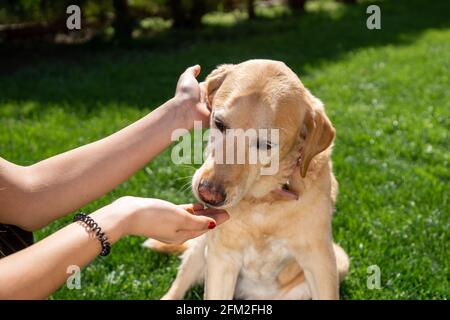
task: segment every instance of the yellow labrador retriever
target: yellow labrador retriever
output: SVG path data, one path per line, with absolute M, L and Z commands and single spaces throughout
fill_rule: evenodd
M 189 241 L 181 246 L 168 246 L 151 240 L 147 241 L 147 246 L 160 251 L 185 251 L 177 276 L 170 289 L 163 299 L 182 299 L 188 289 L 195 283 L 205 281 L 205 299 L 337 299 L 339 295 L 339 283 L 348 272 L 349 260 L 343 249 L 333 243 L 331 222 L 338 186 L 332 171 L 331 152 L 335 130 L 327 117 L 322 103 L 307 90 L 293 71 L 281 62 L 266 60 L 251 60 L 235 65 L 221 65 L 206 78 L 207 99 L 212 110 L 211 128 L 224 132 L 230 129 L 278 129 L 279 135 L 277 141 L 270 141 L 270 137 L 248 142 L 248 148 L 264 148 L 278 154 L 279 166 L 275 174 L 261 175 L 261 169 L 269 165 L 261 161 L 233 164 L 217 161 L 215 152 L 209 152 L 204 163 L 194 175 L 192 184 L 195 197 L 207 206 L 226 209 L 230 215 L 230 220 L 204 236 Z M 223 134 L 223 142 L 230 138 L 229 134 Z

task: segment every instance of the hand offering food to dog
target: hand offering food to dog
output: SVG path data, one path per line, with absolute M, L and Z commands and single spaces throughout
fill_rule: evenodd
M 205 102 L 202 86 L 196 79 L 200 71 L 199 65 L 189 68 L 180 76 L 174 97 L 139 120 L 105 138 L 41 161 L 31 166 L 16 165 L 0 157 L 0 243 L 7 243 L 8 252 L 0 245 L 0 298 L 34 299 L 47 297 L 67 280 L 67 267 L 73 264 L 82 268 L 98 255 L 107 256 L 111 251 L 111 246 L 121 238 L 128 235 L 141 235 L 173 245 L 172 250 L 190 238 L 197 237 L 214 228 L 229 218 L 225 210 L 203 209 L 203 205 L 177 205 L 158 199 L 131 197 L 123 197 L 89 214 L 77 213 L 72 223 L 33 245 L 31 231 L 42 228 L 56 219 L 75 211 L 92 201 L 110 191 L 140 169 L 171 144 L 171 134 L 178 128 L 191 130 L 196 120 L 208 124 L 210 112 Z M 26 242 L 19 234 L 27 234 Z M 2 224 L 12 225 L 15 229 L 9 227 Z M 16 242 L 10 244 L 11 238 Z

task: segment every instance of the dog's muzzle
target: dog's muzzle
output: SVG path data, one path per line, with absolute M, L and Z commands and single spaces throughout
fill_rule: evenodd
M 227 195 L 222 185 L 214 184 L 209 181 L 205 180 L 201 180 L 198 187 L 198 193 L 199 197 L 205 204 L 213 206 L 221 206 L 225 201 Z

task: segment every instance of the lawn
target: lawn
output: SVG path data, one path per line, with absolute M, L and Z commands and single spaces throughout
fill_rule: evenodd
M 450 2 L 446 0 L 424 1 L 378 1 L 382 11 L 382 30 L 370 31 L 365 28 L 367 3 L 352 8 L 340 5 L 312 6 L 306 16 L 294 17 L 265 10 L 258 21 L 219 19 L 228 22 L 218 27 L 210 16 L 206 30 L 196 33 L 163 31 L 152 39 L 138 42 L 128 50 L 96 43 L 69 47 L 41 46 L 12 48 L 0 47 L 0 155 L 10 161 L 27 165 L 110 134 L 143 116 L 172 96 L 177 77 L 186 66 L 198 63 L 203 67 L 202 78 L 218 64 L 235 63 L 252 58 L 270 58 L 284 61 L 298 74 L 306 86 L 325 103 L 327 112 L 337 131 L 333 158 L 335 174 L 341 186 L 333 225 L 335 239 L 351 256 L 350 272 L 341 289 L 342 299 L 449 299 L 449 195 L 450 61 Z M 178 258 L 148 251 L 141 247 L 142 237 L 128 237 L 115 245 L 110 256 L 97 259 L 82 272 L 82 290 L 59 289 L 51 299 L 158 299 L 165 293 L 176 273 Z M 115 190 L 82 209 L 91 212 L 123 195 L 162 198 L 178 204 L 194 201 L 190 191 L 183 188 L 194 171 L 194 167 L 170 165 L 169 149 Z M 381 289 L 367 288 L 367 267 L 377 264 L 381 271 Z M 36 239 L 41 239 L 70 222 L 70 215 L 35 233 Z M 202 287 L 189 291 L 188 299 L 202 298 Z

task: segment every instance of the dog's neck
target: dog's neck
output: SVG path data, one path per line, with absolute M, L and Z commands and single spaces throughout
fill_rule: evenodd
M 276 201 L 294 201 L 298 200 L 304 187 L 304 184 L 300 175 L 300 168 L 301 158 L 299 149 L 298 153 L 293 153 L 287 156 L 285 160 L 282 163 L 280 169 L 276 175 L 270 176 L 262 176 L 246 198 L 249 200 L 257 200 L 258 202 L 265 201 L 271 202 Z
M 277 174 L 272 176 L 261 176 L 245 198 L 246 200 L 261 202 L 288 201 L 294 201 L 299 200 L 306 191 L 314 182 L 323 171 L 323 167 L 328 164 L 331 154 L 332 146 L 320 153 L 313 158 L 310 163 L 305 178 L 300 175 L 300 167 L 302 159 L 300 158 L 301 150 L 296 153 L 289 154 L 280 164 L 280 168 Z
M 288 181 L 280 187 L 273 189 L 270 193 L 273 197 L 278 199 L 281 200 L 298 200 L 299 198 L 299 191 L 294 189 Z
M 280 185 L 275 186 L 275 187 L 270 193 L 273 197 L 279 200 L 298 200 L 300 196 L 301 188 L 302 190 L 300 181 L 301 177 L 299 173 L 300 169 L 301 157 L 297 157 L 292 165 L 292 169 L 288 170 L 288 174 L 283 176 L 285 182 Z

